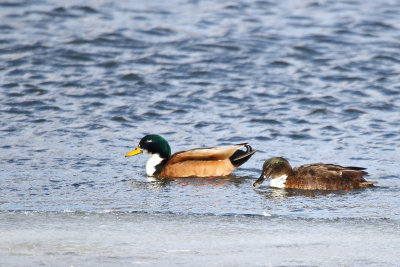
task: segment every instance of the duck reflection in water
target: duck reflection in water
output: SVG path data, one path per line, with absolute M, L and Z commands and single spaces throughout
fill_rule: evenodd
M 238 186 L 247 183 L 249 179 L 252 179 L 252 177 L 246 176 L 240 177 L 233 175 L 227 176 L 203 179 L 205 178 L 194 178 L 196 177 L 190 178 L 160 178 L 149 176 L 147 178 L 147 184 L 155 189 L 159 189 L 174 185 L 187 186 L 210 186 L 214 187 L 233 186 Z

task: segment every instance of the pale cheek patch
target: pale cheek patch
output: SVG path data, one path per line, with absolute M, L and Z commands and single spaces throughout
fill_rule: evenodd
M 285 186 L 286 180 L 288 176 L 286 175 L 282 175 L 282 176 L 274 178 L 271 179 L 270 184 L 271 187 L 280 188 L 285 188 Z

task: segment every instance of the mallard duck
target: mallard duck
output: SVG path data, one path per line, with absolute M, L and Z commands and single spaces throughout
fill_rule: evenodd
M 138 147 L 132 151 L 126 154 L 125 157 L 133 156 L 141 153 L 148 154 L 151 156 L 146 165 L 146 173 L 148 176 L 167 177 L 217 177 L 229 175 L 233 171 L 248 160 L 256 151 L 251 148 L 251 146 L 246 143 L 234 145 L 208 148 L 199 148 L 175 153 L 171 157 L 171 150 L 167 141 L 162 137 L 158 135 L 147 135 L 140 140 Z M 244 147 L 247 151 L 239 150 Z
M 262 173 L 260 177 L 253 185 L 256 186 L 262 184 L 266 179 L 271 178 L 270 186 L 278 188 L 288 188 L 308 190 L 345 190 L 362 188 L 371 186 L 377 182 L 367 181 L 361 176 L 369 174 L 361 167 L 344 167 L 339 165 L 318 163 L 302 165 L 293 169 L 287 160 L 281 157 L 274 157 L 264 161 Z

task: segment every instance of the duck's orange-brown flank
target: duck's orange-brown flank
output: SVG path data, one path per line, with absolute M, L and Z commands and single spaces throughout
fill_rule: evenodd
M 170 164 L 168 164 L 164 167 L 159 176 L 164 177 L 213 177 L 226 176 L 228 175 L 237 168 L 228 160 L 219 160 L 209 161 L 191 160 Z
M 243 157 L 248 158 L 257 151 L 252 150 L 245 154 L 245 152 L 238 150 L 248 144 L 241 144 L 237 145 L 201 149 L 194 149 L 175 153 L 168 161 L 158 176 L 163 177 L 210 177 L 227 176 L 242 164 L 234 165 L 233 163 Z M 233 158 L 231 158 L 235 153 L 240 154 Z M 243 154 L 238 152 L 238 151 L 243 152 Z

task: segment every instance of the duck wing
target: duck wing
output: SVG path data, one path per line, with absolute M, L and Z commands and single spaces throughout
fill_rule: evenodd
M 168 160 L 168 164 L 173 164 L 185 161 L 213 161 L 224 160 L 228 159 L 233 155 L 234 155 L 236 151 L 243 147 L 249 147 L 247 143 L 233 145 L 229 146 L 225 146 L 206 148 L 198 148 L 185 151 L 178 152 L 172 155 L 170 159 Z
M 325 190 L 340 190 L 358 188 L 369 186 L 374 182 L 369 182 L 365 180 L 362 176 L 368 174 L 365 170 L 365 168 L 359 167 L 347 167 L 331 164 L 327 164 L 317 163 L 315 164 L 309 164 L 300 166 L 294 169 L 297 177 L 301 177 L 302 183 L 304 183 L 304 186 L 310 189 Z
M 171 157 L 165 165 L 160 174 L 161 177 L 217 177 L 229 175 L 233 171 L 242 164 L 246 162 L 256 151 L 251 148 L 247 143 L 242 144 L 209 148 L 195 149 L 179 152 L 171 156 Z M 241 150 L 241 148 L 246 147 L 246 151 Z

